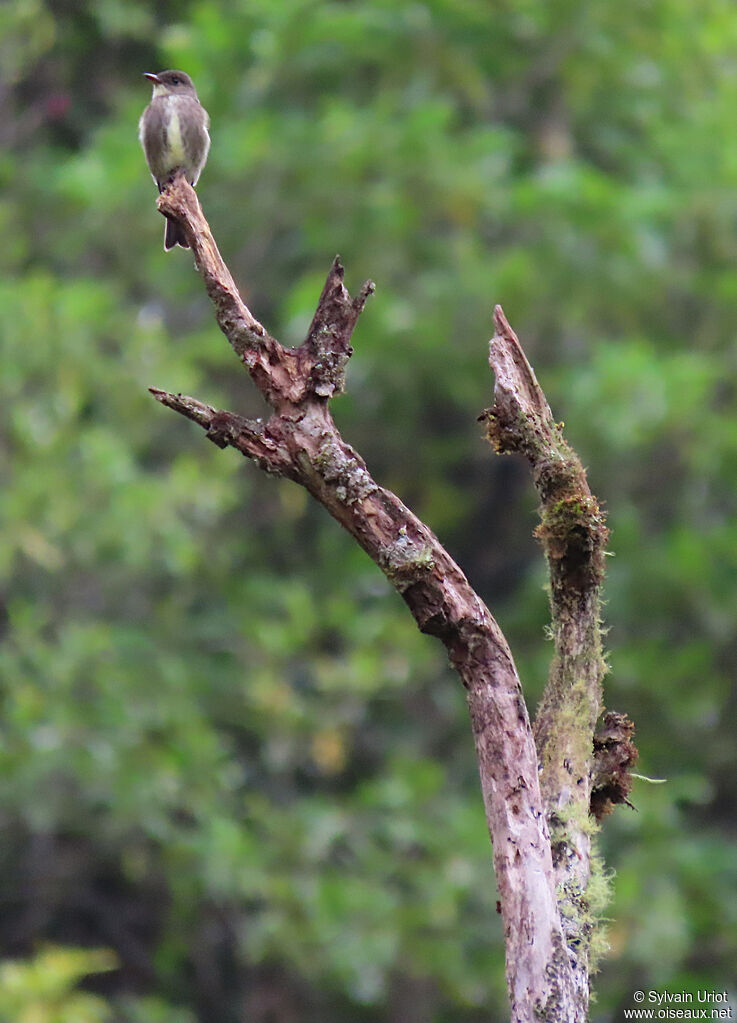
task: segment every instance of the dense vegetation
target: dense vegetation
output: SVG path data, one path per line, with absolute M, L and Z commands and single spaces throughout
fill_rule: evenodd
M 609 956 L 598 978 L 594 1019 L 611 1020 L 635 988 L 725 988 L 737 959 L 737 862 L 734 858 L 737 556 L 737 347 L 737 11 L 728 0 L 644 0 L 595 5 L 583 0 L 263 0 L 174 2 L 9 0 L 0 16 L 0 227 L 2 601 L 0 753 L 0 1018 L 15 1023 L 245 1023 L 331 1021 L 473 1023 L 506 1017 L 503 958 L 490 855 L 462 691 L 433 641 L 423 638 L 372 564 L 303 493 L 218 450 L 147 396 L 152 384 L 258 415 L 258 400 L 217 329 L 187 254 L 164 255 L 154 190 L 136 140 L 137 119 L 150 94 L 140 72 L 174 66 L 189 70 L 212 117 L 213 149 L 198 190 L 222 251 L 257 316 L 285 342 L 300 342 L 334 253 L 341 253 L 352 289 L 371 276 L 378 286 L 357 330 L 346 395 L 333 404 L 338 424 L 381 482 L 397 491 L 440 536 L 503 624 L 533 707 L 547 672 L 545 572 L 533 540 L 534 498 L 524 467 L 493 456 L 475 419 L 492 395 L 485 354 L 493 302 L 502 302 L 608 513 L 613 538 L 607 590 L 610 658 L 607 704 L 637 721 L 642 773 L 669 781 L 634 789 L 638 814 L 624 808 L 605 824 L 600 846 L 615 877 Z

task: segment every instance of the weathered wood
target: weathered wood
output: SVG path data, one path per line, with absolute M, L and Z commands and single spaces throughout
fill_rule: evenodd
M 504 923 L 508 986 L 514 1023 L 584 1023 L 588 978 L 568 940 L 568 928 L 562 923 L 556 887 L 560 877 L 553 860 L 548 824 L 551 795 L 542 798 L 536 745 L 513 656 L 497 622 L 432 532 L 392 493 L 374 481 L 361 457 L 343 440 L 330 415 L 328 398 L 342 389 L 353 329 L 373 286 L 369 281 L 353 300 L 343 284 L 343 270 L 337 259 L 331 268 L 305 342 L 297 349 L 285 348 L 273 339 L 245 306 L 220 255 L 193 190 L 181 178 L 165 189 L 158 201 L 160 211 L 182 223 L 223 332 L 274 412 L 264 423 L 215 409 L 195 399 L 152 388 L 157 400 L 199 424 L 215 444 L 234 447 L 265 470 L 291 479 L 305 487 L 361 545 L 404 599 L 421 630 L 442 640 L 466 690 Z M 502 312 L 498 309 L 495 370 L 497 374 L 496 405 L 487 416 L 500 450 L 507 450 L 521 408 L 529 408 L 540 423 L 539 447 L 550 445 L 547 403 L 516 339 L 505 330 Z M 530 459 L 538 482 L 549 477 L 538 458 Z M 585 757 L 576 759 L 574 785 L 585 768 Z M 591 749 L 591 732 L 579 741 Z M 543 749 L 547 749 L 547 731 L 542 729 Z
M 540 499 L 540 524 L 536 531 L 546 556 L 550 583 L 551 631 L 555 647 L 549 676 L 535 723 L 535 740 L 541 764 L 541 786 L 551 838 L 556 885 L 565 939 L 572 963 L 579 1015 L 587 1013 L 589 994 L 589 952 L 596 914 L 590 899 L 592 818 L 590 814 L 594 727 L 602 709 L 602 682 L 606 669 L 601 642 L 601 587 L 608 534 L 603 513 L 590 490 L 583 465 L 564 439 L 521 346 L 499 306 L 495 311 L 496 333 L 490 344 L 490 363 L 495 375 L 495 405 L 485 414 L 489 440 L 499 453 L 520 453 L 527 459 Z

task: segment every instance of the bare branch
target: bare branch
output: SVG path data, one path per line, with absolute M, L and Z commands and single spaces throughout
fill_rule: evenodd
M 546 809 L 540 786 L 537 751 L 514 660 L 497 622 L 432 532 L 395 495 L 375 482 L 361 457 L 343 440 L 330 415 L 327 399 L 342 389 L 352 330 L 374 286 L 368 281 L 353 300 L 343 284 L 343 269 L 337 258 L 331 268 L 305 342 L 297 349 L 285 349 L 263 329 L 240 299 L 191 188 L 179 178 L 159 198 L 159 208 L 183 225 L 222 330 L 275 412 L 265 424 L 220 411 L 194 399 L 153 390 L 156 399 L 199 424 L 216 444 L 234 447 L 269 471 L 278 472 L 304 485 L 371 556 L 405 601 L 422 631 L 440 638 L 466 690 L 479 767 L 486 817 L 493 844 L 494 861 L 507 947 L 507 979 L 514 1023 L 583 1023 L 586 1015 L 587 975 L 583 970 L 583 984 L 574 974 L 580 969 L 561 920 Z M 497 313 L 497 405 L 487 416 L 490 435 L 499 450 L 524 450 L 537 480 L 547 479 L 554 490 L 556 476 L 542 464 L 561 460 L 549 407 L 516 339 L 499 309 Z M 531 427 L 517 430 L 513 422 L 521 416 Z
M 217 322 L 234 350 L 249 371 L 254 381 L 268 403 L 278 412 L 287 404 L 297 404 L 311 394 L 326 398 L 342 390 L 346 363 L 351 354 L 350 339 L 354 326 L 375 285 L 367 281 L 356 299 L 351 299 L 343 285 L 343 268 L 336 257 L 326 282 L 306 342 L 297 349 L 286 348 L 273 338 L 253 315 L 241 298 L 231 275 L 220 254 L 193 188 L 181 174 L 169 184 L 158 198 L 158 210 L 182 224 L 193 253 L 196 265 L 215 309 Z
M 588 995 L 588 952 L 594 920 L 587 895 L 590 879 L 592 826 L 590 812 L 594 728 L 602 707 L 602 680 L 606 669 L 601 642 L 601 587 L 604 571 L 604 549 L 608 536 L 603 513 L 590 490 L 582 463 L 565 441 L 518 340 L 499 305 L 494 314 L 496 333 L 490 344 L 490 362 L 496 378 L 494 407 L 485 413 L 489 440 L 499 453 L 522 453 L 528 460 L 541 501 L 540 524 L 536 532 L 545 552 L 549 571 L 552 626 L 555 653 L 535 725 L 535 736 L 542 769 L 541 784 L 550 829 L 557 885 L 566 942 L 578 969 L 574 972 L 582 1002 Z
M 314 318 L 310 326 L 305 344 L 313 354 L 312 387 L 315 394 L 322 397 L 330 397 L 343 391 L 345 378 L 345 367 L 352 353 L 350 342 L 353 330 L 369 296 L 373 293 L 375 287 L 372 281 L 366 282 L 356 298 L 352 300 L 343 283 L 344 269 L 336 255 L 323 289 Z
M 539 429 L 548 433 L 540 439 L 549 443 L 555 426 L 550 408 L 518 339 L 508 322 L 501 306 L 497 305 L 494 310 L 494 321 L 496 332 L 490 343 L 490 363 L 495 375 L 494 395 L 495 399 L 495 412 L 499 420 L 501 434 L 509 433 L 505 438 L 507 446 L 500 447 L 500 451 L 519 450 L 527 444 L 523 432 L 515 428 L 517 415 L 525 416 L 529 422 L 539 423 Z
M 244 303 L 232 277 L 220 254 L 195 192 L 181 174 L 167 186 L 158 198 L 157 205 L 160 212 L 178 221 L 184 229 L 193 253 L 196 267 L 201 276 L 214 307 L 217 322 L 235 352 L 250 372 L 252 377 L 268 402 L 273 405 L 278 402 L 281 392 L 298 401 L 301 394 L 292 392 L 289 383 L 292 376 L 299 377 L 294 355 L 273 339 Z
M 261 419 L 251 420 L 231 412 L 218 410 L 192 397 L 171 393 L 152 387 L 148 390 L 160 403 L 177 412 L 206 429 L 207 438 L 221 448 L 234 447 L 247 457 L 254 459 L 264 471 L 278 475 L 291 475 L 289 471 L 291 466 L 288 453 L 280 446 L 277 439 L 270 434 L 269 427 L 271 420 L 265 424 Z

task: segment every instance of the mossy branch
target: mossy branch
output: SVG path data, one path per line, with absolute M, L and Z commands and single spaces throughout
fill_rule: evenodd
M 602 683 L 606 668 L 602 645 L 601 590 L 608 533 L 603 512 L 590 490 L 581 461 L 564 439 L 519 342 L 499 306 L 495 311 L 495 334 L 490 344 L 490 363 L 495 374 L 495 405 L 485 413 L 489 441 L 499 453 L 521 453 L 528 461 L 540 499 L 540 523 L 535 534 L 544 549 L 549 573 L 552 636 L 555 648 L 550 671 L 535 723 L 535 735 L 541 766 L 541 785 L 549 824 L 566 940 L 584 975 L 592 931 L 589 891 L 591 884 L 591 837 L 596 824 L 590 815 L 595 726 L 602 709 Z

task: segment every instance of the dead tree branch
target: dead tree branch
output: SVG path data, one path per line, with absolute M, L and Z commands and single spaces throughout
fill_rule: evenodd
M 602 681 L 606 668 L 601 642 L 601 589 L 608 532 L 601 509 L 589 488 L 585 471 L 578 457 L 567 444 L 519 342 L 499 306 L 495 311 L 496 333 L 490 344 L 490 363 L 495 374 L 495 405 L 485 414 L 489 439 L 498 453 L 521 453 L 528 461 L 541 502 L 537 536 L 545 551 L 550 581 L 551 627 L 555 651 L 534 729 L 541 766 L 541 785 L 551 836 L 555 876 L 565 939 L 577 968 L 574 972 L 580 1002 L 588 998 L 589 948 L 596 915 L 590 904 L 591 836 L 595 828 L 590 814 L 594 727 L 602 709 Z
M 589 798 L 593 727 L 601 697 L 589 646 L 598 617 L 598 585 L 604 528 L 578 460 L 564 445 L 535 377 L 499 307 L 496 312 L 497 335 L 491 343 L 491 362 L 497 378 L 494 407 L 486 416 L 492 441 L 499 451 L 522 451 L 528 458 L 546 510 L 539 533 L 550 563 L 556 628 L 556 662 L 537 724 L 538 752 L 513 658 L 499 625 L 431 531 L 395 495 L 375 482 L 362 459 L 340 436 L 329 411 L 328 398 L 342 391 L 352 332 L 373 286 L 369 281 L 353 299 L 343 284 L 343 269 L 337 259 L 331 268 L 305 342 L 296 349 L 285 348 L 269 335 L 243 302 L 220 255 L 193 190 L 180 177 L 158 197 L 159 210 L 183 225 L 221 329 L 274 413 L 266 421 L 246 419 L 234 413 L 217 410 L 193 398 L 152 389 L 155 399 L 201 426 L 216 445 L 234 447 L 267 471 L 303 485 L 363 547 L 403 598 L 421 630 L 442 640 L 466 690 L 505 929 L 508 986 L 514 1023 L 583 1023 L 587 1014 L 588 980 L 582 926 L 571 928 L 560 884 L 584 885 L 588 874 L 588 844 L 582 841 L 583 825 L 552 848 L 548 824 Z M 541 790 L 538 756 L 543 765 Z M 569 682 L 575 666 L 577 683 Z

